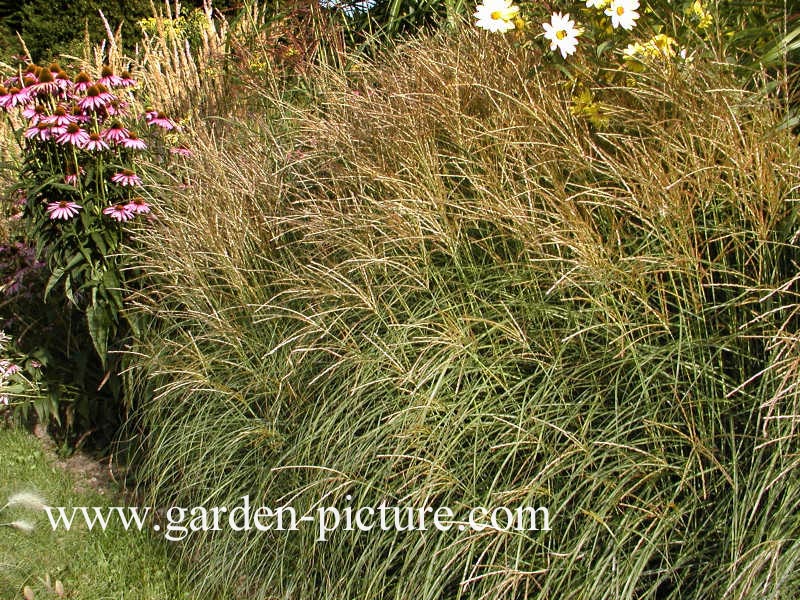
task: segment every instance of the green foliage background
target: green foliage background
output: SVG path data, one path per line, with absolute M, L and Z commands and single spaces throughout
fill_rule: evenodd
M 35 62 L 46 61 L 60 53 L 80 53 L 87 30 L 92 43 L 98 43 L 107 37 L 99 12 L 101 10 L 114 30 L 122 23 L 121 33 L 124 46 L 128 49 L 134 48 L 141 38 L 141 31 L 137 25 L 138 20 L 151 16 L 153 11 L 150 0 L 82 0 L 54 2 L 50 0 L 0 0 L 0 59 L 5 61 L 21 51 L 16 32 L 22 36 Z M 202 2 L 183 3 L 186 11 L 201 6 Z M 219 1 L 213 5 L 223 11 L 229 10 L 229 3 Z M 155 2 L 157 7 L 161 6 L 161 2 Z

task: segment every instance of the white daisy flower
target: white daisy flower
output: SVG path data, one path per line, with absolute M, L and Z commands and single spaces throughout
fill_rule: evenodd
M 630 31 L 635 26 L 636 22 L 640 15 L 636 10 L 639 6 L 639 0 L 611 0 L 610 6 L 605 10 L 605 14 L 611 18 L 613 28 L 622 28 Z
M 476 11 L 473 16 L 476 18 L 476 26 L 491 32 L 499 32 L 504 33 L 515 28 L 514 19 L 519 11 L 519 7 L 512 4 L 512 0 L 483 0 L 483 3 L 476 7 Z
M 545 30 L 544 37 L 550 41 L 550 50 L 554 52 L 557 48 L 561 53 L 563 58 L 575 53 L 578 42 L 577 38 L 582 32 L 575 27 L 575 22 L 571 20 L 569 14 L 553 13 L 550 23 L 543 23 L 542 26 Z

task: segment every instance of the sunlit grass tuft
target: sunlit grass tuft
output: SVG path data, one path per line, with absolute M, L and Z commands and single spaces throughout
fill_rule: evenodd
M 569 113 L 570 93 L 561 76 L 538 69 L 536 54 L 467 31 L 458 38 L 412 41 L 376 65 L 365 64 L 348 77 L 334 71 L 318 74 L 311 107 L 297 110 L 274 98 L 271 118 L 228 123 L 223 134 L 198 133 L 194 181 L 160 216 L 161 226 L 141 233 L 146 249 L 138 313 L 150 322 L 135 349 L 136 406 L 146 438 L 142 473 L 159 505 L 235 505 L 243 494 L 268 507 L 288 502 L 301 509 L 330 504 L 418 506 L 547 506 L 552 532 L 336 532 L 326 543 L 315 543 L 316 531 L 197 534 L 183 548 L 198 567 L 197 589 L 221 587 L 250 598 L 400 599 L 415 598 L 790 598 L 798 589 L 797 373 L 797 140 L 778 128 L 780 109 L 737 87 L 723 65 L 700 63 L 662 73 L 646 73 L 605 95 L 614 99 L 609 128 L 601 132 Z

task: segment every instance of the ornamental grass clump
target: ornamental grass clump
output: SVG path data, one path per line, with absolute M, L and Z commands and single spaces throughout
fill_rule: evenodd
M 611 120 L 601 131 L 575 113 L 561 73 L 543 66 L 542 54 L 469 30 L 406 43 L 374 64 L 363 63 L 351 72 L 319 71 L 312 101 L 300 110 L 273 98 L 274 112 L 213 135 L 200 129 L 196 184 L 176 196 L 159 224 L 143 233 L 143 276 L 135 303 L 149 325 L 135 343 L 132 376 L 142 438 L 142 476 L 156 506 L 239 506 L 247 493 L 253 506 L 293 505 L 300 516 L 321 506 L 451 507 L 458 524 L 473 507 L 548 507 L 551 531 L 334 530 L 323 544 L 313 525 L 293 531 L 214 531 L 194 534 L 179 546 L 196 572 L 197 590 L 224 589 L 230 597 L 352 600 L 573 598 L 678 600 L 792 598 L 800 592 L 800 397 L 798 393 L 798 188 L 800 155 L 796 136 L 778 127 L 783 112 L 766 97 L 741 88 L 727 65 L 698 59 L 682 69 L 645 70 L 634 85 L 610 87 Z

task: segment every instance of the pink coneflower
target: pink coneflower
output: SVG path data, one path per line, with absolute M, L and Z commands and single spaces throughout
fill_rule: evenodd
M 54 111 L 52 115 L 43 119 L 48 123 L 54 125 L 64 127 L 76 122 L 76 117 L 70 114 L 67 108 L 63 104 L 59 104 Z
M 74 79 L 74 90 L 79 93 L 84 92 L 90 88 L 94 83 L 91 77 L 85 72 L 81 71 Z
M 35 125 L 47 117 L 47 110 L 45 106 L 41 104 L 34 105 L 29 105 L 23 110 L 22 114 L 25 118 L 29 120 L 31 125 Z
M 97 82 L 112 88 L 121 86 L 120 85 L 123 79 L 119 76 L 114 74 L 113 69 L 108 65 L 103 65 L 101 72 L 101 77 Z
M 111 178 L 112 181 L 122 186 L 142 186 L 142 179 L 132 171 L 124 169 L 120 172 L 115 174 Z
M 67 163 L 65 167 L 67 173 L 65 176 L 65 183 L 69 185 L 77 186 L 80 176 L 85 175 L 85 170 L 80 166 L 71 163 Z
M 157 126 L 167 130 L 172 130 L 176 128 L 174 124 L 163 112 L 157 111 L 150 111 L 145 115 L 145 119 L 148 124 Z
M 121 81 L 120 82 L 119 87 L 132 87 L 138 84 L 135 79 L 133 79 L 129 71 L 123 71 L 120 76 Z
M 134 217 L 133 211 L 129 208 L 129 204 L 116 204 L 116 205 L 107 207 L 103 210 L 103 214 L 107 215 L 113 219 L 117 220 L 119 222 L 126 222 Z
M 85 111 L 95 111 L 103 108 L 109 104 L 114 98 L 102 84 L 96 84 L 89 87 L 86 91 L 86 97 L 85 97 L 78 101 L 78 106 Z
M 12 192 L 13 203 L 12 201 L 13 206 L 18 207 L 24 206 L 27 202 L 27 197 L 25 189 L 18 188 Z
M 109 127 L 101 132 L 103 139 L 116 143 L 120 143 L 129 137 L 129 132 L 120 122 L 114 121 Z
M 39 122 L 39 123 L 26 129 L 23 136 L 27 139 L 38 139 L 42 141 L 46 141 L 52 138 L 51 126 L 44 122 Z
M 38 78 L 38 82 L 30 86 L 30 89 L 35 93 L 39 95 L 47 95 L 55 93 L 59 90 L 59 86 L 50 70 L 43 69 Z
M 72 82 L 67 74 L 63 71 L 60 71 L 54 75 L 56 83 L 58 87 L 61 91 L 67 91 L 73 86 Z
M 60 219 L 66 220 L 78 214 L 78 212 L 82 207 L 74 202 L 65 200 L 49 203 L 46 210 L 51 220 Z
M 85 123 L 90 121 L 91 117 L 83 112 L 81 108 L 77 105 L 73 105 L 70 113 L 76 123 Z
M 60 144 L 71 144 L 78 147 L 83 147 L 89 140 L 89 134 L 76 123 L 72 123 L 67 126 L 65 131 L 59 135 L 56 141 Z
M 140 196 L 137 196 L 130 200 L 127 206 L 132 213 L 137 214 L 145 214 L 150 213 L 151 209 L 149 204 Z
M 175 155 L 186 157 L 191 157 L 193 154 L 191 150 L 184 145 L 181 145 L 177 147 L 170 148 L 170 152 Z
M 111 116 L 123 115 L 127 114 L 127 110 L 129 106 L 129 103 L 115 99 L 106 106 L 106 112 Z
M 0 98 L 0 106 L 8 108 L 14 108 L 14 107 L 27 105 L 31 100 L 30 88 L 20 88 L 12 85 Z
M 21 369 L 18 365 L 12 363 L 8 363 L 8 361 L 2 361 L 5 363 L 2 367 L 2 371 L 5 376 L 9 377 L 19 373 Z
M 103 140 L 100 134 L 94 132 L 89 134 L 89 138 L 87 142 L 84 143 L 83 148 L 86 150 L 94 152 L 95 151 L 109 150 L 110 148 L 108 144 Z
M 135 132 L 129 132 L 127 139 L 125 139 L 120 143 L 123 147 L 128 149 L 143 150 L 147 148 L 146 142 L 138 137 Z

